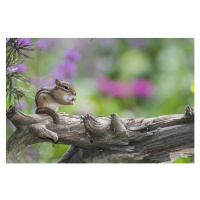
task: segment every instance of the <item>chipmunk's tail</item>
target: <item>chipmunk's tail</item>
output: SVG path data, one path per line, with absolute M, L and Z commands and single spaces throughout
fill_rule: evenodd
M 59 117 L 57 113 L 53 110 L 47 107 L 40 107 L 36 109 L 35 113 L 38 114 L 47 114 L 51 116 L 52 117 L 55 124 L 59 124 Z

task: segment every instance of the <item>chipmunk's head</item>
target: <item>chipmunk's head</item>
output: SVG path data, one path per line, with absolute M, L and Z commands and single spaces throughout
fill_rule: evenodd
M 56 86 L 55 84 L 55 94 L 54 98 L 55 97 L 57 101 L 58 102 L 63 105 L 73 105 L 73 101 L 74 101 L 77 99 L 73 96 L 76 96 L 76 92 L 73 86 L 69 83 L 63 80 L 57 80 L 56 78 L 55 82 Z

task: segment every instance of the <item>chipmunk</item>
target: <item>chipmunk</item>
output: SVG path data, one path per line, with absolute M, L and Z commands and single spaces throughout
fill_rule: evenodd
M 60 81 L 56 79 L 55 81 L 55 85 L 52 87 L 44 87 L 39 90 L 36 94 L 35 99 L 35 101 L 37 108 L 35 112 L 37 114 L 46 114 L 50 115 L 53 119 L 55 124 L 59 124 L 59 118 L 58 114 L 65 114 L 63 113 L 56 113 L 59 107 L 65 105 L 73 105 L 73 101 L 77 100 L 76 99 L 74 96 L 76 96 L 76 92 L 73 86 L 67 82 L 63 81 L 65 80 L 60 80 Z

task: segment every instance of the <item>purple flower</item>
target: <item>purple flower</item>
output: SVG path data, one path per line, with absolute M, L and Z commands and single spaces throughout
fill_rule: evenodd
M 48 80 L 42 79 L 38 77 L 30 77 L 30 81 L 35 84 L 36 89 L 38 89 L 45 86 L 52 86 L 56 83 L 55 82 L 56 79 L 61 80 L 65 80 L 67 79 L 70 83 L 70 79 L 74 78 L 76 75 L 76 63 L 70 60 L 63 60 L 65 61 L 61 61 L 57 67 L 52 70 L 50 75 L 51 79 Z
M 21 47 L 25 45 L 30 45 L 32 43 L 32 39 L 30 38 L 19 38 L 14 41 L 17 42 L 18 40 L 18 46 Z M 11 39 L 13 38 L 6 38 L 6 43 Z
M 69 60 L 65 60 L 64 63 L 65 61 L 66 72 L 67 76 L 68 74 L 70 78 L 74 78 L 76 75 L 76 64 L 73 62 Z
M 46 50 L 47 48 L 47 44 L 45 40 L 46 39 L 39 39 L 36 44 L 37 48 L 41 50 Z
M 14 40 L 19 42 L 18 43 L 19 47 L 22 47 L 24 45 L 30 45 L 32 42 L 31 38 L 21 38 Z
M 27 67 L 26 66 L 22 64 L 17 64 L 19 65 L 15 65 L 7 68 L 8 72 L 10 73 L 19 71 L 23 73 L 27 72 Z
M 24 64 L 20 64 L 16 66 L 18 66 L 18 71 L 23 72 L 23 73 L 27 72 L 27 66 L 23 65 Z
M 55 80 L 51 79 L 49 80 L 45 80 L 44 79 L 40 80 L 40 81 L 39 85 L 40 83 L 40 88 L 43 87 L 49 86 L 53 86 L 55 84 Z
M 76 64 L 73 62 L 69 60 L 64 60 L 59 63 L 58 67 L 52 70 L 51 75 L 54 80 L 57 79 L 65 79 L 66 77 L 70 78 L 74 78 L 76 75 Z
M 31 49 L 31 46 L 32 42 L 31 38 L 18 38 L 20 39 L 16 39 L 15 42 L 18 41 L 17 43 L 19 47 L 24 47 L 26 45 L 30 45 L 25 47 L 27 49 Z M 29 55 L 30 51 L 21 49 L 20 51 L 24 54 L 27 55 Z M 20 56 L 23 58 L 26 56 L 22 55 Z
M 74 61 L 77 61 L 81 59 L 81 55 L 73 50 L 69 49 L 67 49 L 65 57 L 66 55 L 68 59 L 66 59 L 60 62 L 57 67 L 52 70 L 50 74 L 51 79 L 49 80 L 41 80 L 40 78 L 36 77 L 31 77 L 30 80 L 32 82 L 35 84 L 36 89 L 40 88 L 44 86 L 48 86 L 56 84 L 55 83 L 55 79 L 62 80 L 72 81 L 71 79 L 75 78 L 76 76 L 76 62 Z M 43 48 L 44 46 L 42 47 L 44 40 L 43 43 L 41 38 L 41 47 L 39 48 Z M 45 43 L 46 41 L 48 39 L 45 39 Z
M 132 88 L 133 94 L 134 94 L 140 97 L 148 97 L 148 98 L 152 96 L 153 94 L 153 84 L 149 81 L 145 79 L 137 79 L 133 81 L 132 84 Z
M 112 80 L 106 77 L 102 77 L 97 80 L 98 87 L 100 91 L 107 95 L 114 96 L 122 98 L 131 96 L 146 97 L 151 97 L 153 94 L 153 86 L 151 82 L 145 79 L 137 79 L 133 81 L 129 82 L 124 82 L 120 81 Z
M 81 60 L 81 55 L 77 52 L 74 50 L 70 48 L 68 49 L 66 49 L 63 53 L 63 57 L 66 58 L 70 59 L 71 60 L 76 62 L 80 60 Z
M 54 68 L 51 72 L 51 74 L 52 80 L 59 79 L 60 80 L 65 78 L 65 73 L 59 68 Z
M 17 64 L 19 65 L 15 65 L 7 68 L 7 73 L 11 73 L 19 71 L 23 73 L 27 72 L 27 66 L 26 66 L 22 64 Z
M 18 104 L 16 106 L 17 109 L 22 109 L 26 107 L 26 102 L 22 100 L 20 100 Z
M 57 38 L 42 38 L 38 40 L 36 44 L 36 47 L 41 50 L 45 50 L 50 49 L 54 47 L 59 43 L 57 42 L 61 39 Z
M 50 49 L 54 47 L 59 43 L 60 39 L 61 38 L 46 38 L 45 40 L 47 45 L 47 49 Z
M 131 89 L 128 83 L 124 82 L 120 82 L 118 81 L 112 80 L 106 77 L 103 77 L 98 79 L 98 86 L 100 90 L 104 93 L 108 95 L 119 97 L 126 97 L 131 95 L 131 90 L 129 89 Z

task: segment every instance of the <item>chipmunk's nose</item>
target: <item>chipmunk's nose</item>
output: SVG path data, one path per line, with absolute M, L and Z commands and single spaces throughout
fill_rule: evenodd
M 76 96 L 76 93 L 74 93 L 74 96 Z

